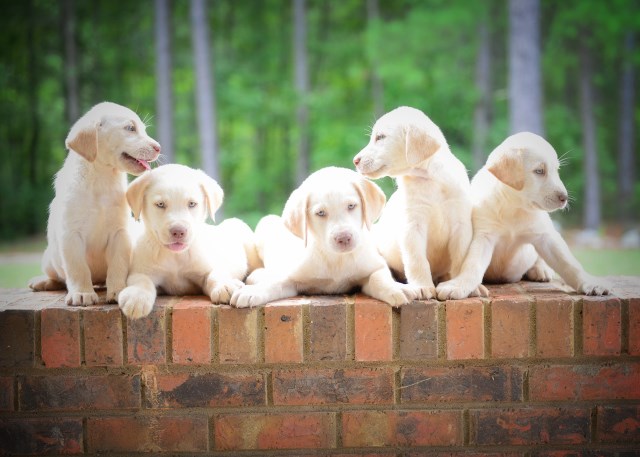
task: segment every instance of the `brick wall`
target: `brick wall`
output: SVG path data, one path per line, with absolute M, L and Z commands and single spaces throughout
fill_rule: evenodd
M 471 299 L 447 302 L 417 302 L 398 310 L 361 295 L 341 297 L 300 297 L 245 311 L 211 304 L 203 297 L 161 297 L 149 318 L 131 322 L 124 319 L 116 306 L 65 307 L 62 294 L 9 290 L 0 291 L 0 454 L 169 455 L 311 455 L 444 456 L 458 455 L 561 456 L 640 456 L 640 278 L 618 279 L 617 297 L 588 298 L 567 294 L 556 284 L 525 283 L 491 287 L 492 300 Z

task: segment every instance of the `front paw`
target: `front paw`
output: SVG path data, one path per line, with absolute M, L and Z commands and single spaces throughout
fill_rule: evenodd
M 425 284 L 409 282 L 408 286 L 412 291 L 415 295 L 417 300 L 428 300 L 432 298 L 436 297 L 436 290 L 435 286 L 433 282 Z
M 255 285 L 246 285 L 234 292 L 230 300 L 231 305 L 237 308 L 244 308 L 260 306 L 270 301 L 269 294 L 262 287 Z
M 125 316 L 131 319 L 136 319 L 147 316 L 152 310 L 154 302 L 154 298 L 139 288 L 134 286 L 130 286 L 122 290 L 118 296 L 118 300 L 119 306 Z
M 120 284 L 113 284 L 111 285 L 107 284 L 107 290 L 105 299 L 107 303 L 118 303 L 118 297 L 122 290 L 125 290 L 126 284 L 124 281 Z
M 554 275 L 554 271 L 548 266 L 542 262 L 536 262 L 525 274 L 525 278 L 528 280 L 538 282 L 549 282 L 553 279 Z
M 65 303 L 70 306 L 87 306 L 92 305 L 98 303 L 99 299 L 97 294 L 93 290 L 89 291 L 70 290 L 67 294 L 65 298 Z
M 488 291 L 484 286 L 472 287 L 459 280 L 455 279 L 438 284 L 437 290 L 437 298 L 442 301 L 463 299 L 471 296 L 474 292 L 481 293 L 485 293 L 488 297 Z
M 577 289 L 578 293 L 591 296 L 608 295 L 612 293 L 612 289 L 606 282 L 595 277 L 588 277 L 583 279 L 583 280 Z
M 222 280 L 217 280 L 209 295 L 212 303 L 223 304 L 227 304 L 230 302 L 231 298 L 235 292 L 243 287 L 244 283 L 242 281 L 235 279 L 229 278 Z

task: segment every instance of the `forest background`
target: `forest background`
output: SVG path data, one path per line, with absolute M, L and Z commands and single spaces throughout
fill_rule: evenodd
M 442 129 L 454 153 L 466 164 L 471 176 L 483 164 L 488 153 L 513 131 L 528 130 L 544 135 L 566 162 L 560 172 L 572 197 L 570 210 L 552 215 L 564 227 L 584 228 L 597 235 L 608 231 L 637 234 L 640 199 L 637 152 L 639 111 L 636 99 L 640 53 L 636 43 L 640 25 L 639 0 L 299 0 L 22 0 L 3 0 L 0 21 L 0 137 L 3 164 L 0 170 L 0 239 L 10 240 L 44 233 L 54 176 L 66 156 L 64 140 L 71 124 L 94 104 L 107 99 L 131 107 L 150 123 L 147 131 L 163 145 L 162 163 L 175 162 L 203 168 L 225 188 L 224 217 L 239 216 L 253 226 L 264 213 L 279 213 L 291 190 L 310 172 L 329 164 L 352 168 L 352 157 L 367 143 L 369 130 L 379 115 L 403 104 L 424 110 Z M 389 178 L 380 182 L 388 196 L 394 189 Z

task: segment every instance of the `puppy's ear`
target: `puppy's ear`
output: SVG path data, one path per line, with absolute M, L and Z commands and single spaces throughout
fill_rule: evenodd
M 516 190 L 520 191 L 524 188 L 525 174 L 522 154 L 524 150 L 518 149 L 504 149 L 495 160 L 488 162 L 488 171 L 492 173 L 497 179 Z
M 286 228 L 299 238 L 303 239 L 306 247 L 307 237 L 307 217 L 308 193 L 300 187 L 299 189 L 294 190 L 287 201 L 283 210 L 282 217 L 283 222 Z
M 134 219 L 139 220 L 143 205 L 145 191 L 149 184 L 151 179 L 151 172 L 148 171 L 134 179 L 129 185 L 126 194 L 127 201 L 134 215 Z
M 432 156 L 441 146 L 438 141 L 431 136 L 423 129 L 413 125 L 408 125 L 405 130 L 405 150 L 407 162 L 410 166 L 414 166 Z
M 362 178 L 357 182 L 353 184 L 360 197 L 361 203 L 363 220 L 367 228 L 370 229 L 372 224 L 378 219 L 386 202 L 386 196 L 379 187 L 374 183 L 364 178 Z
M 200 185 L 205 197 L 208 213 L 210 218 L 215 221 L 215 212 L 219 209 L 222 204 L 224 196 L 223 190 L 217 182 L 201 170 L 197 170 L 200 176 Z
M 67 148 L 74 151 L 90 162 L 94 161 L 97 155 L 98 149 L 98 122 L 87 122 L 85 118 L 80 118 L 72 127 L 66 139 L 65 144 Z

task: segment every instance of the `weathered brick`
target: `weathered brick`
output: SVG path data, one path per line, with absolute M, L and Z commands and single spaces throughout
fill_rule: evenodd
M 530 332 L 529 328 L 530 324 L 530 319 L 529 315 L 530 303 L 526 297 L 514 298 L 494 299 L 491 303 L 491 326 L 492 356 L 498 358 L 519 358 L 526 357 L 529 353 Z
M 32 366 L 34 362 L 35 346 L 35 316 L 33 311 L 2 310 L 0 313 L 0 366 Z
M 259 406 L 265 404 L 265 384 L 263 374 L 222 374 L 216 373 L 200 374 L 164 374 L 152 375 L 145 372 L 145 402 L 147 407 L 166 408 L 193 407 L 242 406 Z
M 403 368 L 401 374 L 401 399 L 403 403 L 422 402 L 468 402 L 491 401 L 523 401 L 523 374 L 521 368 L 511 367 L 460 367 L 444 368 L 432 367 L 434 368 Z
M 599 449 L 589 450 L 574 450 L 535 450 L 529 454 L 532 457 L 632 457 L 631 455 L 625 456 L 624 452 L 617 453 L 616 451 L 611 450 L 607 451 Z M 637 454 L 633 454 L 633 457 L 637 456 Z
M 278 370 L 273 373 L 273 401 L 275 405 L 310 405 L 333 404 L 386 404 L 393 403 L 393 385 L 394 371 L 389 368 L 380 369 L 358 368 L 351 369 L 314 369 Z
M 549 297 L 539 297 L 536 301 L 536 327 L 537 355 L 540 357 L 568 357 L 573 355 L 574 348 L 573 335 L 573 302 L 569 297 L 554 296 Z
M 0 377 L 0 411 L 14 411 L 14 383 L 12 377 Z
M 585 297 L 583 301 L 583 352 L 585 355 L 598 356 L 604 356 L 619 355 L 621 350 L 621 308 L 619 299 L 615 298 L 591 297 Z
M 46 367 L 50 368 L 61 367 L 76 367 L 80 365 L 80 313 L 78 308 L 72 307 L 66 308 L 51 308 L 43 309 L 41 313 L 41 351 L 42 359 Z
M 437 303 L 434 301 L 426 302 L 414 302 L 402 306 L 400 310 L 400 359 L 413 360 L 435 359 L 438 355 Z
M 133 320 L 127 320 L 127 340 L 128 362 L 131 364 L 141 364 L 166 363 L 166 307 L 155 306 L 150 314 L 144 318 Z
M 218 415 L 214 417 L 215 450 L 223 451 L 281 449 L 306 449 L 329 448 L 335 447 L 336 440 L 335 427 L 335 413 L 308 412 L 308 413 L 252 414 L 232 414 Z
M 484 309 L 484 305 L 481 299 L 475 298 L 470 299 L 446 301 L 446 332 L 447 358 L 452 360 L 465 359 L 478 359 L 483 358 L 484 352 L 484 326 L 483 321 Z
M 218 312 L 219 334 L 219 357 L 221 363 L 254 363 L 258 362 L 258 313 L 261 309 L 255 308 L 238 309 L 225 306 L 221 306 Z
M 365 411 L 345 411 L 342 416 L 342 439 L 345 447 L 371 447 L 394 446 L 404 447 L 417 446 L 449 446 L 462 444 L 462 412 L 453 410 L 445 411 L 381 411 L 367 410 Z
M 629 299 L 629 354 L 635 356 L 640 355 L 640 298 Z
M 85 361 L 87 366 L 121 366 L 123 363 L 123 344 L 122 317 L 120 309 L 115 307 L 98 306 L 100 307 L 87 307 L 82 311 L 84 331 L 85 353 Z
M 551 444 L 557 445 L 568 444 L 576 445 L 588 442 L 590 426 L 590 413 L 588 409 L 570 408 L 524 408 L 520 409 L 487 409 L 470 411 L 470 445 L 492 445 L 496 446 L 515 445 L 528 445 Z
M 599 441 L 610 443 L 614 442 L 619 443 L 640 443 L 640 406 L 636 405 L 631 405 L 627 406 L 599 406 L 597 409 L 597 417 L 596 436 Z
M 72 419 L 58 418 L 27 419 L 19 418 L 5 418 L 0 420 L 0 454 L 7 455 L 32 455 L 55 454 L 83 454 L 83 427 L 81 418 Z
M 471 451 L 435 452 L 431 450 L 421 451 L 402 454 L 402 457 L 526 457 L 526 454 L 522 452 L 488 452 L 484 451 L 475 452 Z
M 141 387 L 139 375 L 126 376 L 122 375 L 100 376 L 56 375 L 49 375 L 45 376 L 28 376 L 20 378 L 19 404 L 22 411 L 42 411 L 59 410 L 66 411 L 75 410 L 126 409 L 140 408 L 141 403 L 140 399 Z
M 177 364 L 209 364 L 212 357 L 211 349 L 212 337 L 211 326 L 212 306 L 209 298 L 197 296 L 199 297 L 185 297 L 173 306 L 172 321 L 172 361 Z
M 303 362 L 303 307 L 298 305 L 286 305 L 287 301 L 280 302 L 273 302 L 265 306 L 264 310 L 265 314 L 265 362 L 270 363 Z
M 602 366 L 587 365 L 567 366 L 561 365 L 532 367 L 529 374 L 530 398 L 535 401 L 586 400 L 640 399 L 640 363 L 617 364 L 612 366 Z
M 354 332 L 355 358 L 358 361 L 387 361 L 393 359 L 391 307 L 387 304 L 363 295 L 357 295 L 355 301 L 355 328 Z
M 309 308 L 309 316 L 310 320 L 309 331 L 309 359 L 313 361 L 341 361 L 345 359 L 346 353 L 346 306 L 342 303 L 332 303 L 321 303 L 315 304 Z
M 203 452 L 208 450 L 208 417 L 193 415 L 186 417 L 158 416 L 115 417 L 89 418 L 87 422 L 87 445 L 89 453 L 130 452 Z

